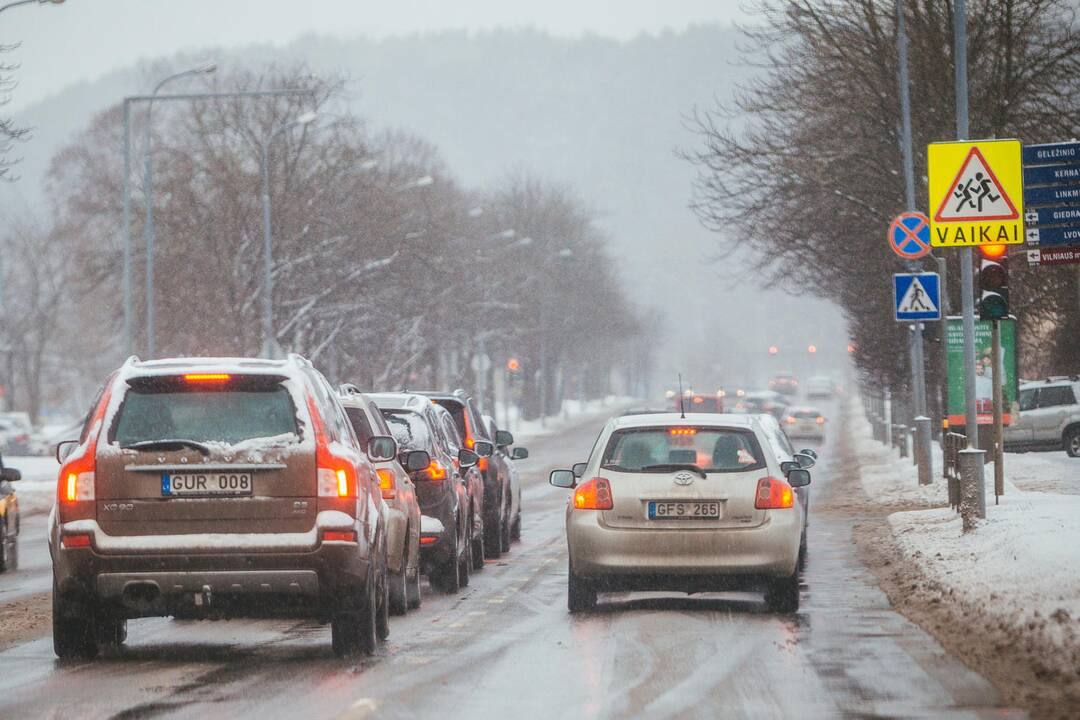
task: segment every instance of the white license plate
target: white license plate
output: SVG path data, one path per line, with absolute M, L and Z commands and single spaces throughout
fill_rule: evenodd
M 251 473 L 208 472 L 206 473 L 178 473 L 174 474 L 164 473 L 162 477 L 162 496 L 216 496 L 251 495 L 253 486 Z
M 697 519 L 720 518 L 720 501 L 691 501 L 687 502 L 649 501 L 647 508 L 648 519 Z

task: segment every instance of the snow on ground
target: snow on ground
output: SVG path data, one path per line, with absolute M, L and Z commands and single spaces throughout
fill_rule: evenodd
M 994 505 L 992 465 L 987 466 L 987 517 L 971 532 L 963 534 L 960 516 L 948 506 L 945 482 L 941 476 L 941 451 L 935 453 L 934 485 L 920 487 L 912 464 L 873 440 L 860 408 L 852 404 L 853 426 L 864 491 L 881 504 L 928 508 L 894 512 L 888 519 L 901 558 L 917 571 L 942 601 L 974 610 L 973 622 L 983 623 L 983 633 L 1004 633 L 1029 648 L 1044 670 L 1071 678 L 1080 666 L 1080 554 L 1075 550 L 1080 541 L 1080 472 L 1080 461 L 1072 465 L 1051 454 L 1005 454 L 1006 487 L 999 504 Z M 1073 494 L 1045 491 L 1049 489 L 1064 490 Z
M 5 466 L 20 470 L 23 478 L 14 485 L 22 514 L 30 514 L 48 512 L 52 505 L 55 494 L 59 466 L 54 456 L 4 456 L 3 461 Z

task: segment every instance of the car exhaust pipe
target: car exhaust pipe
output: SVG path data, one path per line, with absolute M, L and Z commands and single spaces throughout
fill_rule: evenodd
M 156 582 L 131 582 L 124 587 L 122 599 L 124 604 L 134 609 L 142 611 L 148 611 L 158 604 L 162 593 Z

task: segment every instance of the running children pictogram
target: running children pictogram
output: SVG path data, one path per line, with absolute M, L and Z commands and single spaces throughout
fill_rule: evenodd
M 953 222 L 1017 219 L 1020 215 L 977 146 L 972 147 L 964 163 L 953 181 L 951 193 L 943 199 L 934 216 L 935 222 Z
M 990 244 L 1020 244 L 1024 242 L 1023 232 L 1024 197 L 1020 142 L 1016 140 L 984 140 L 929 144 L 927 157 L 929 205 L 932 212 L 930 222 L 930 242 L 933 247 L 959 247 Z

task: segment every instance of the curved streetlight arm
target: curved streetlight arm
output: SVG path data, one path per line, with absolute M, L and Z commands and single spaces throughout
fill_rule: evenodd
M 65 0 L 16 0 L 0 7 L 0 12 L 19 6 L 32 3 L 43 4 L 60 4 Z

